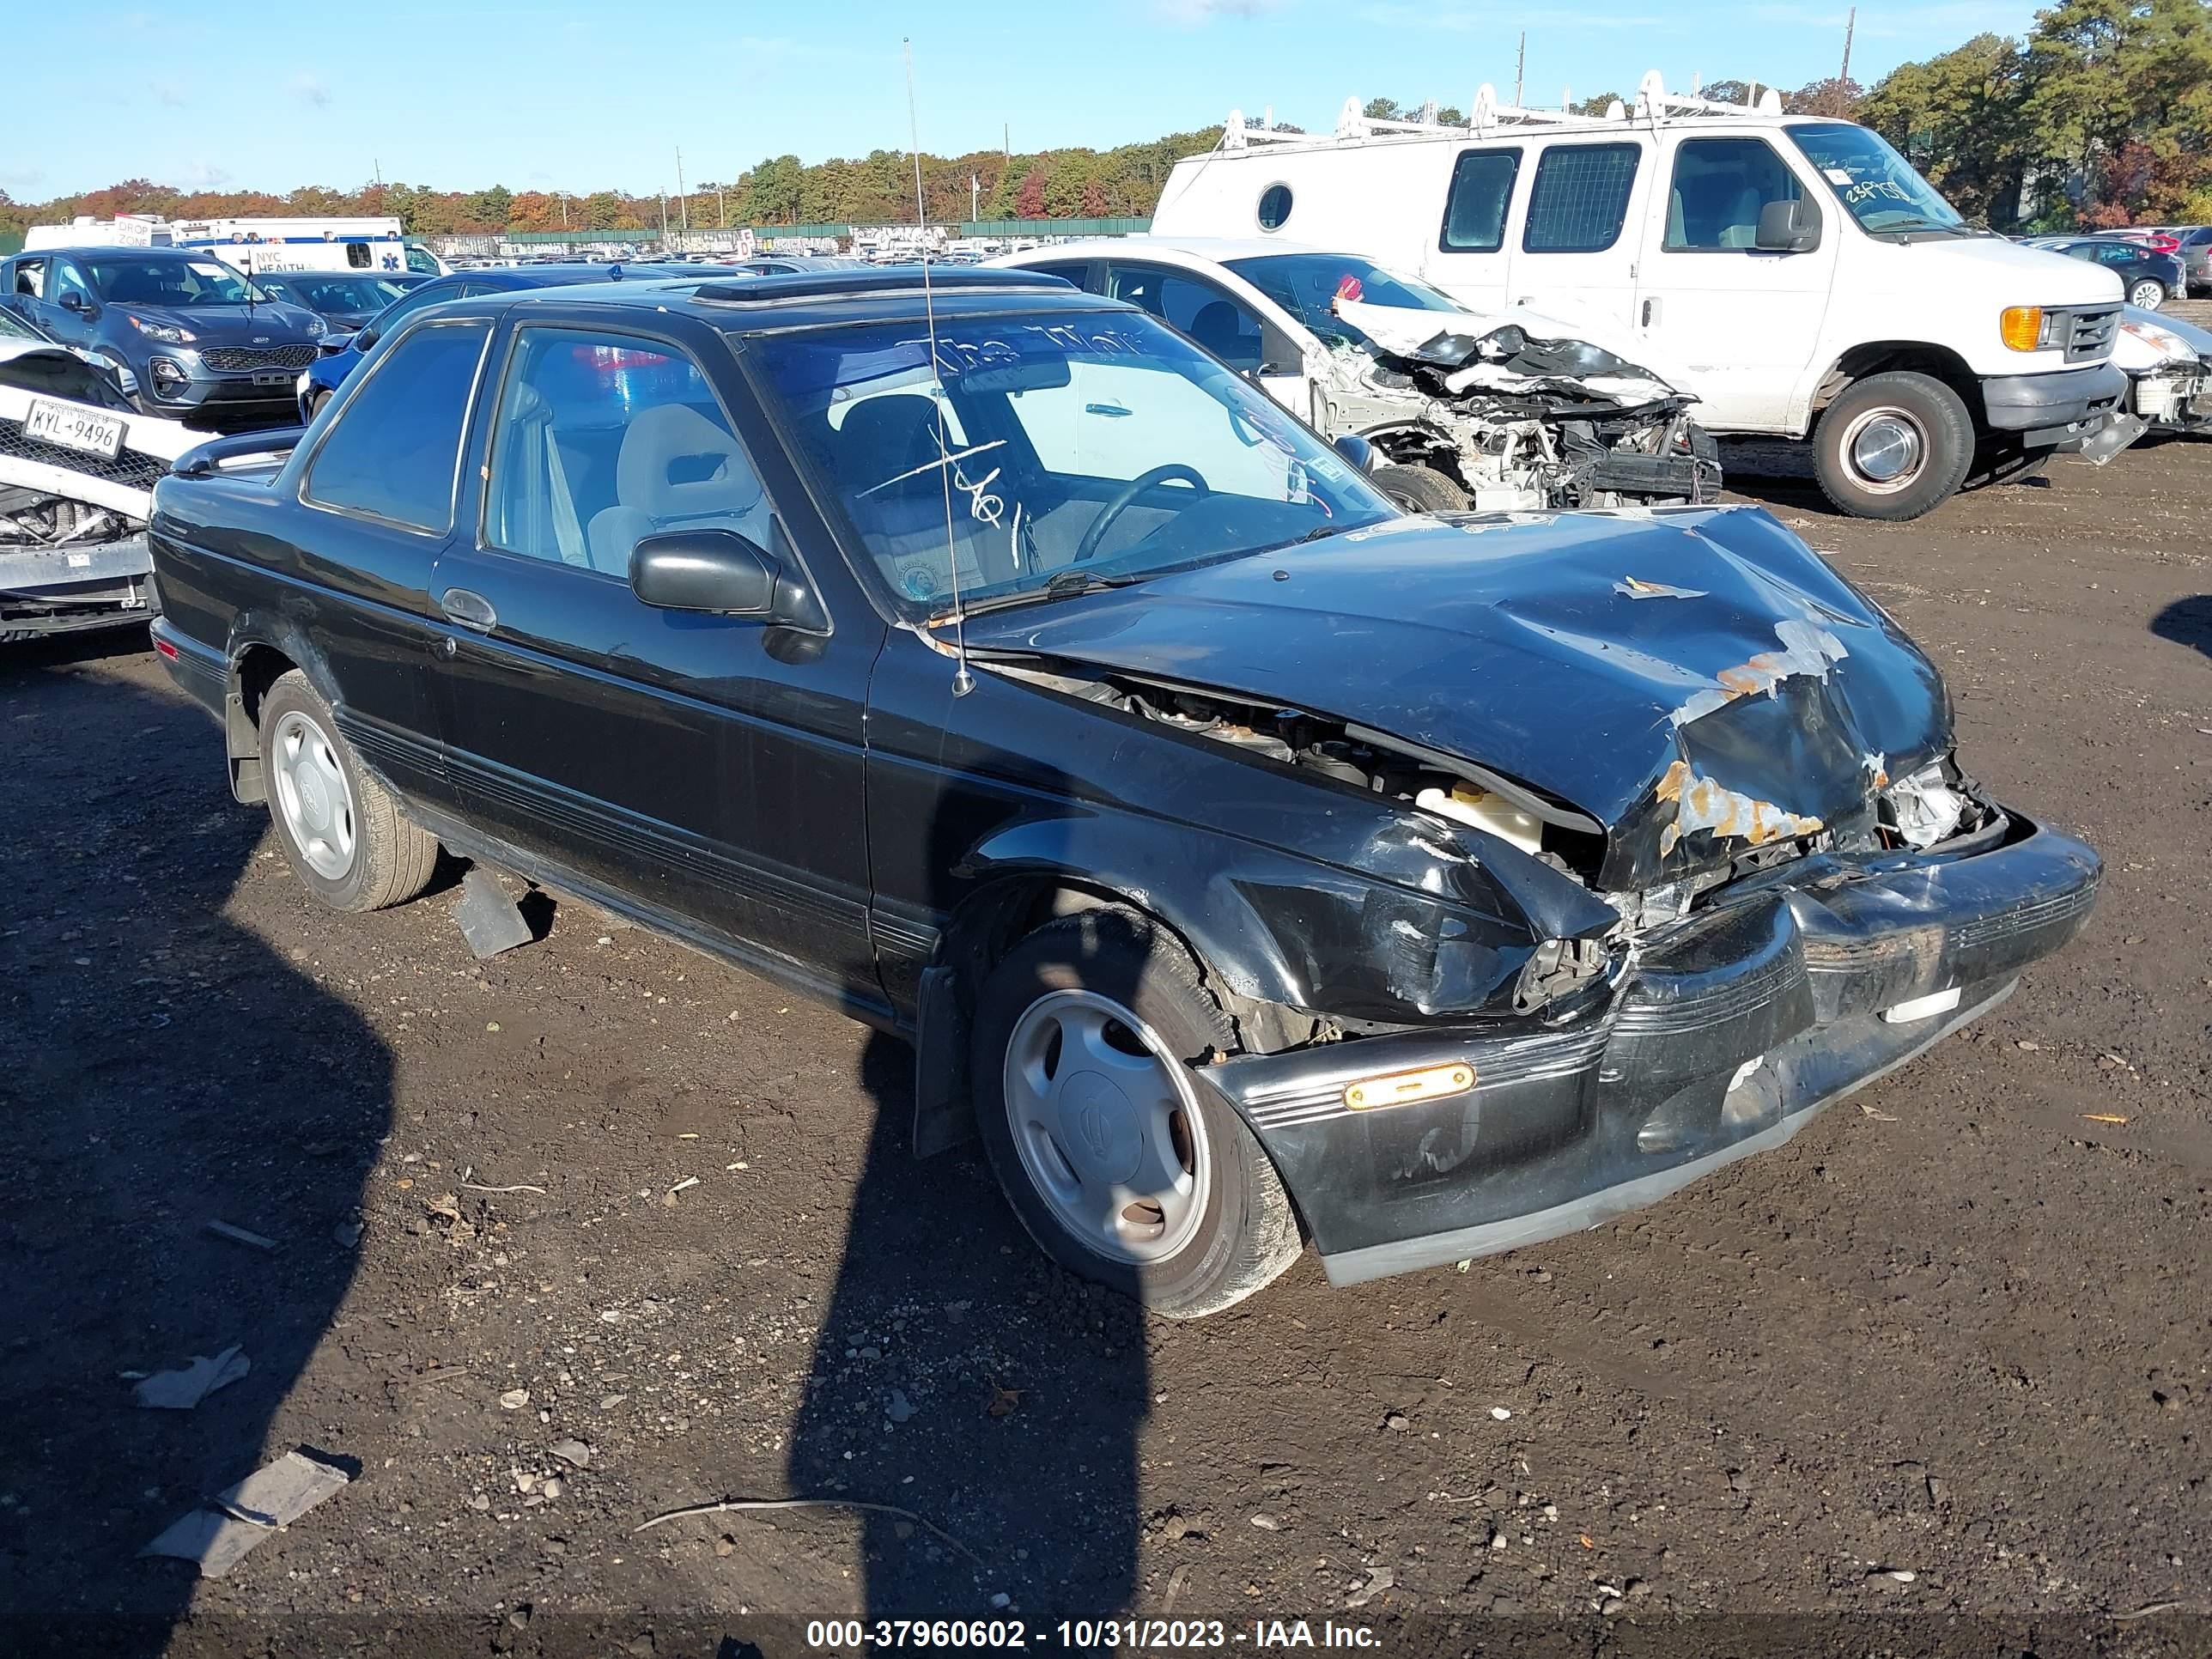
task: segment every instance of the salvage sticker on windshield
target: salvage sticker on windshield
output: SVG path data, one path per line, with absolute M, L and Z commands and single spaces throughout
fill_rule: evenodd
M 112 459 L 119 453 L 125 430 L 125 420 L 118 415 L 37 398 L 30 398 L 24 428 L 27 437 Z

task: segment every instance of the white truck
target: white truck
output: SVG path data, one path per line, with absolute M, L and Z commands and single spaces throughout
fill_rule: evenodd
M 27 233 L 24 251 L 93 246 L 177 246 L 205 250 L 248 276 L 284 271 L 349 270 L 436 275 L 447 270 L 446 262 L 425 246 L 408 239 L 398 218 L 390 216 L 243 217 L 171 221 L 152 215 L 119 215 L 109 221 L 81 216 L 68 225 L 32 227 Z
M 1784 115 L 1773 92 L 1739 106 L 1668 94 L 1654 70 L 1629 109 L 1618 102 L 1597 118 L 1501 106 L 1485 86 L 1466 125 L 1370 118 L 1350 100 L 1333 135 L 1310 137 L 1249 127 L 1233 112 L 1216 149 L 1174 167 L 1152 222 L 1158 235 L 1277 236 L 1355 252 L 1426 279 L 1476 312 L 1522 306 L 1634 336 L 1637 357 L 1698 395 L 1698 421 L 1714 433 L 1812 441 L 1811 468 L 1828 499 L 1846 514 L 1897 520 L 1919 516 L 1968 483 L 2027 474 L 2062 447 L 2108 459 L 2130 433 L 2113 420 L 2127 381 L 2111 361 L 2122 297 L 2113 273 L 1973 230 L 1879 134 L 1843 120 Z

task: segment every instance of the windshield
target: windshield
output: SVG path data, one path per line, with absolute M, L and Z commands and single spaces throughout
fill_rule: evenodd
M 1874 234 L 1933 230 L 1968 233 L 1963 217 L 1881 135 L 1863 127 L 1839 123 L 1790 125 L 1785 131 L 1864 230 Z
M 1450 313 L 1460 309 L 1444 293 L 1416 279 L 1394 275 L 1357 256 L 1316 253 L 1286 253 L 1228 260 L 1224 264 L 1291 313 L 1324 341 L 1368 343 L 1363 332 L 1331 313 L 1331 302 L 1337 296 L 1387 307 Z
M 921 322 L 884 323 L 769 337 L 753 343 L 791 432 L 843 504 L 881 587 L 909 621 L 947 615 L 958 607 L 1047 600 L 1092 585 L 1127 582 L 1384 520 L 1396 511 L 1342 459 L 1255 389 L 1147 314 L 1112 312 L 940 321 L 934 374 Z
M 0 309 L 0 338 L 25 339 L 44 342 L 45 337 L 3 309 Z
M 87 260 L 100 294 L 112 302 L 173 307 L 234 305 L 268 301 L 270 296 L 255 287 L 236 270 L 213 258 L 167 258 L 102 254 Z
M 383 277 L 289 273 L 281 276 L 270 276 L 261 278 L 261 287 L 268 294 L 321 313 L 362 313 L 380 310 L 405 292 L 410 285 Z

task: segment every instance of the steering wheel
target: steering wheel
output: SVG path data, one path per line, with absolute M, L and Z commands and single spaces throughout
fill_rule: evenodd
M 1150 469 L 1126 484 L 1106 504 L 1085 532 L 1072 556 L 1071 563 L 1089 561 L 1111 525 L 1139 495 L 1157 484 L 1174 479 L 1188 483 L 1194 487 L 1194 499 L 1212 493 L 1205 479 L 1193 467 L 1176 462 Z

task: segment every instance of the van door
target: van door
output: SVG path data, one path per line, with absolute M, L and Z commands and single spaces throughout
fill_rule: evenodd
M 1616 327 L 1629 325 L 1635 298 L 1640 226 L 1652 168 L 1644 165 L 1651 142 L 1647 135 L 1629 133 L 1618 139 L 1551 143 L 1536 152 L 1509 275 L 1509 300 L 1569 321 L 1583 316 Z
M 1520 145 L 1484 145 L 1464 149 L 1455 159 L 1448 185 L 1438 232 L 1419 265 L 1421 274 L 1468 307 L 1481 311 L 1499 311 L 1507 307 L 1510 256 L 1505 238 L 1523 155 Z
M 1763 136 L 1662 136 L 1665 184 L 1647 217 L 1636 306 L 1637 332 L 1651 343 L 1654 369 L 1679 371 L 1703 402 L 1698 415 L 1709 426 L 1733 430 L 1788 432 L 1791 399 L 1817 348 L 1832 288 L 1842 234 L 1830 214 L 1815 247 L 1802 253 L 1760 250 L 1755 246 L 1759 214 L 1770 202 L 1797 200 L 1819 215 L 1818 193 Z

